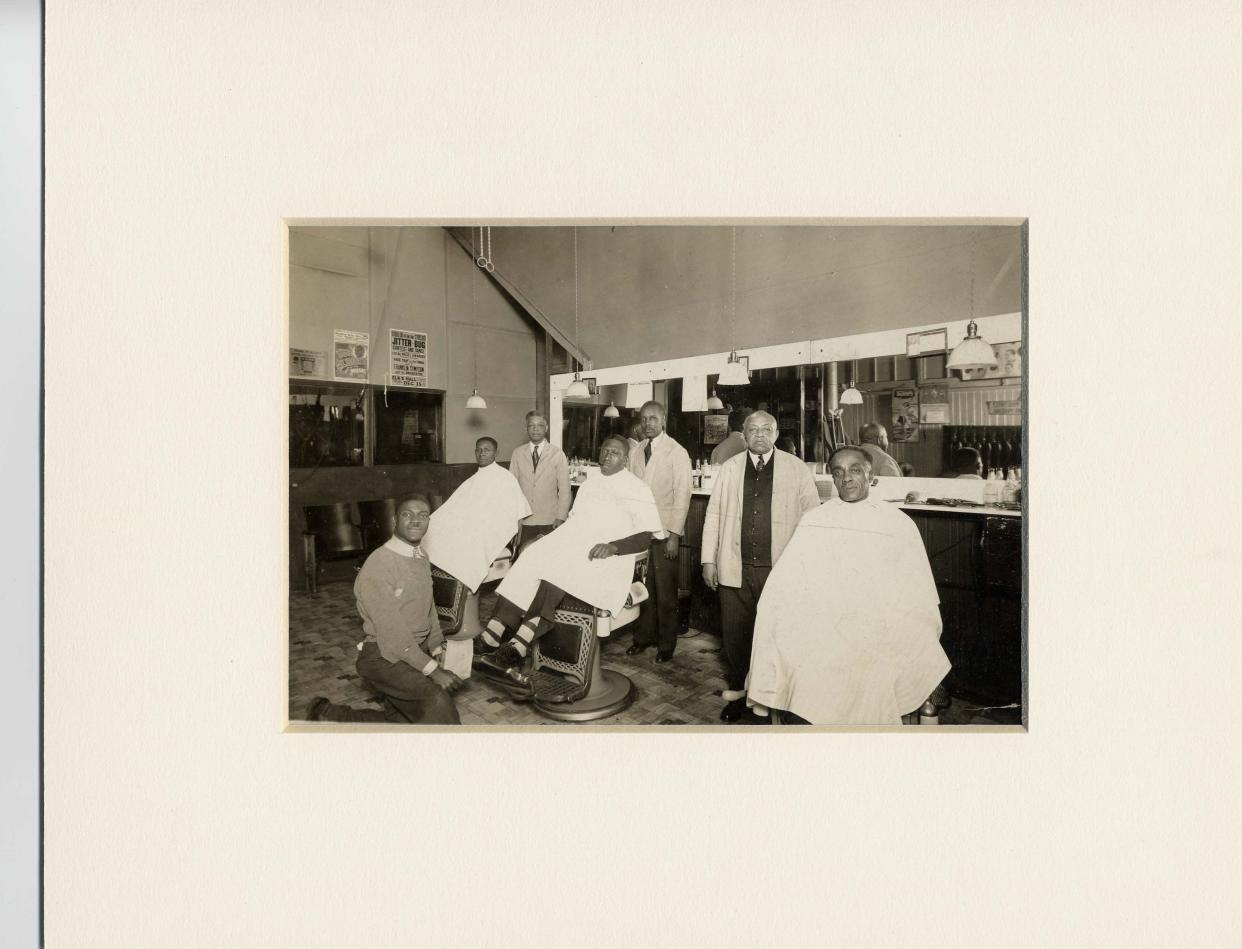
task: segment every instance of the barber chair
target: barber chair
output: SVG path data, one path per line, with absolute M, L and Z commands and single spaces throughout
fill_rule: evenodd
M 358 559 L 366 552 L 359 524 L 355 517 L 352 504 L 343 502 L 327 505 L 307 506 L 303 508 L 306 525 L 302 535 L 307 593 L 316 594 L 321 564 L 326 561 Z
M 616 616 L 571 596 L 566 596 L 553 616 L 555 627 L 534 642 L 528 661 L 528 667 L 534 693 L 533 707 L 547 717 L 562 721 L 591 721 L 619 714 L 633 702 L 637 691 L 633 681 L 621 673 L 601 666 L 599 641 L 638 618 L 640 606 L 648 597 L 646 586 L 647 555 L 643 552 L 636 560 L 634 578 L 625 606 Z

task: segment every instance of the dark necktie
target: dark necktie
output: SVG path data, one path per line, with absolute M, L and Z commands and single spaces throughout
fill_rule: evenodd
M 761 456 L 756 456 L 756 461 L 755 465 L 757 473 L 762 473 L 765 465 L 764 458 Z
M 539 459 L 539 452 L 537 446 L 532 448 L 531 458 L 532 460 L 532 471 L 537 470 L 537 467 Z
M 644 447 L 644 455 L 645 463 L 649 463 L 650 461 L 652 449 L 651 442 L 649 439 Z

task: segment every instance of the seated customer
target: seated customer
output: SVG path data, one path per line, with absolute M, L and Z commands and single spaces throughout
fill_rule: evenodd
M 915 523 L 897 507 L 869 497 L 871 470 L 868 455 L 857 447 L 844 447 L 834 451 L 828 463 L 839 496 L 806 513 L 769 577 L 758 606 L 747 693 L 750 703 L 787 712 L 786 719 L 824 725 L 895 725 L 924 702 L 949 671 L 950 664 L 940 644 L 941 625 L 938 596 L 924 545 Z
M 430 570 L 420 544 L 430 517 L 430 505 L 425 497 L 416 494 L 399 502 L 394 536 L 368 557 L 355 582 L 354 591 L 365 635 L 355 667 L 360 677 L 382 695 L 384 710 L 351 708 L 334 704 L 324 697 L 314 699 L 307 711 L 306 720 L 432 724 L 460 724 L 460 720 L 451 693 L 461 686 L 461 679 L 441 667 L 436 657 L 443 652 L 444 642 L 433 600 Z
M 476 650 L 484 653 L 475 660 L 479 670 L 497 678 L 517 696 L 529 696 L 532 687 L 522 668 L 531 643 L 553 627 L 552 616 L 567 592 L 599 609 L 617 613 L 623 608 L 631 585 L 636 554 L 646 549 L 653 535 L 662 535 L 659 513 L 650 487 L 626 469 L 628 450 L 626 439 L 610 435 L 602 444 L 599 459 L 602 476 L 589 478 L 580 488 L 566 522 L 527 548 L 498 587 L 499 602 L 486 630 L 476 641 Z M 512 632 L 512 639 L 500 645 L 502 639 Z
M 518 481 L 501 466 L 496 464 L 497 444 L 493 438 L 485 436 L 476 440 L 475 453 L 478 471 L 459 486 L 442 506 L 434 512 L 421 546 L 432 563 L 461 582 L 471 591 L 476 591 L 485 578 L 492 563 L 518 532 L 520 521 L 532 512 Z
M 979 451 L 973 448 L 965 447 L 956 450 L 953 455 L 951 471 L 945 473 L 945 477 L 949 477 L 982 480 L 983 464 Z

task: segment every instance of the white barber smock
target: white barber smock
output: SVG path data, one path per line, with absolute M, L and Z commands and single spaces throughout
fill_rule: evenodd
M 623 608 L 631 584 L 636 555 L 622 555 L 589 561 L 588 552 L 597 544 L 618 540 L 640 532 L 650 532 L 658 537 L 663 535 L 658 509 L 649 487 L 626 469 L 613 474 L 592 476 L 580 487 L 566 522 L 525 549 L 496 591 L 523 610 L 529 606 L 541 580 L 545 580 L 600 609 L 616 613 Z
M 900 725 L 901 716 L 919 707 L 949 671 L 950 664 L 939 642 L 942 627 L 938 597 L 924 545 L 915 523 L 896 506 L 871 498 L 850 504 L 836 497 L 804 515 L 764 589 L 758 608 L 747 693 L 749 703 L 788 710 L 817 725 Z

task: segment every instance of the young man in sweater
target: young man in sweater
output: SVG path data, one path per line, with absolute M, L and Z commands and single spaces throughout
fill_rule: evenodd
M 356 579 L 354 591 L 366 638 L 358 645 L 357 673 L 383 697 L 383 710 L 359 709 L 334 704 L 324 697 L 314 699 L 306 712 L 307 720 L 433 724 L 461 724 L 451 693 L 461 687 L 462 679 L 441 667 L 438 659 L 445 645 L 433 600 L 429 561 L 419 546 L 430 520 L 430 505 L 424 496 L 414 495 L 399 502 L 394 536 L 369 556 Z

